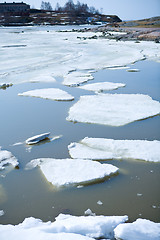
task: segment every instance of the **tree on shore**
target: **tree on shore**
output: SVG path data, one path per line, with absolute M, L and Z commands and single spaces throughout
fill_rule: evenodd
M 44 10 L 52 11 L 53 10 L 50 2 L 46 2 L 42 1 L 41 4 L 41 9 Z
M 88 5 L 83 3 L 80 3 L 80 1 L 77 1 L 77 4 L 75 4 L 74 5 L 73 0 L 68 0 L 64 6 L 65 7 L 60 7 L 59 3 L 57 3 L 55 10 L 56 11 L 60 11 L 67 12 L 74 16 L 74 15 L 78 16 L 84 14 L 99 14 L 99 11 L 93 7 L 88 7 Z

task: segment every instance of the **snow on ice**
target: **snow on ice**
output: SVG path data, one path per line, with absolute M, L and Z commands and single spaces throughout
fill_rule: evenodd
M 135 121 L 144 119 L 149 117 L 154 116 L 160 113 L 160 102 L 153 100 L 150 96 L 141 94 L 99 94 L 97 95 L 81 96 L 79 101 L 72 106 L 69 111 L 69 114 L 67 118 L 68 121 L 78 122 L 91 123 L 108 125 L 113 126 L 121 126 Z
M 116 239 L 129 240 L 133 240 L 137 239 L 142 240 L 159 240 L 160 238 L 160 223 L 156 223 L 149 220 L 143 219 L 138 219 L 135 222 L 131 223 L 127 223 L 121 224 L 116 227 L 114 231 Z
M 78 87 L 85 90 L 93 91 L 98 92 L 99 92 L 107 90 L 107 91 L 112 90 L 113 90 L 117 89 L 121 87 L 125 87 L 125 84 L 121 83 L 104 82 L 103 82 L 99 83 L 96 83 L 88 84 L 81 86 Z
M 66 92 L 60 89 L 54 88 L 50 88 L 46 89 L 38 89 L 25 92 L 17 94 L 20 96 L 26 96 L 37 97 L 41 98 L 54 100 L 59 101 L 69 101 L 74 99 L 75 98 Z
M 26 165 L 26 169 L 31 169 L 37 166 L 39 166 L 46 179 L 54 185 L 58 187 L 63 186 L 73 185 L 81 183 L 83 184 L 88 183 L 90 183 L 96 180 L 104 179 L 105 177 L 109 176 L 118 172 L 118 168 L 110 164 L 103 164 L 89 160 L 75 159 L 58 159 L 46 158 L 42 158 L 40 159 L 35 159 L 31 161 Z
M 114 234 L 114 230 L 119 224 L 127 221 L 129 217 L 125 216 L 80 216 L 80 217 L 68 215 L 61 214 L 56 218 L 56 222 L 43 222 L 39 219 L 36 219 L 32 217 L 26 219 L 21 223 L 15 226 L 11 225 L 0 225 L 0 230 L 1 240 L 11 240 L 15 239 L 18 240 L 23 238 L 25 240 L 31 239 L 38 240 L 50 240 L 52 239 L 57 240 L 61 239 L 66 240 L 89 240 L 97 238 L 113 238 Z
M 0 150 L 0 170 L 2 170 L 6 167 L 5 166 L 10 164 L 14 167 L 15 167 L 19 164 L 17 159 L 13 156 L 11 152 L 5 150 L 1 150 L 1 147 Z
M 68 147 L 70 156 L 73 158 L 91 159 L 95 160 L 116 159 L 136 159 L 148 161 L 153 162 L 160 162 L 160 141 L 154 140 L 155 141 L 139 140 L 119 140 L 100 138 L 90 138 L 86 137 L 78 143 L 71 143 Z

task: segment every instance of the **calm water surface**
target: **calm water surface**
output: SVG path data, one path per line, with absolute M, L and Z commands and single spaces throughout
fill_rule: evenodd
M 119 175 L 113 177 L 108 180 L 79 188 L 75 187 L 63 188 L 58 190 L 48 183 L 38 168 L 28 171 L 24 170 L 26 163 L 33 159 L 41 157 L 65 158 L 69 157 L 67 147 L 71 142 L 78 141 L 85 137 L 100 137 L 118 139 L 135 139 L 160 140 L 160 116 L 158 116 L 141 121 L 135 122 L 122 127 L 111 127 L 93 124 L 73 123 L 65 120 L 68 114 L 69 108 L 79 99 L 80 95 L 95 94 L 81 89 L 72 88 L 61 85 L 62 78 L 57 78 L 57 83 L 27 83 L 13 86 L 5 90 L 0 90 L 0 145 L 5 149 L 10 151 L 16 156 L 20 163 L 20 170 L 15 169 L 7 173 L 5 177 L 0 177 L 0 211 L 2 208 L 6 214 L 0 218 L 0 224 L 16 224 L 22 222 L 24 218 L 32 216 L 36 218 L 40 218 L 44 221 L 52 220 L 60 213 L 67 213 L 75 215 L 83 215 L 85 210 L 89 208 L 98 215 L 121 215 L 128 214 L 130 222 L 140 217 L 152 220 L 156 222 L 160 222 L 160 164 L 141 161 L 124 161 L 113 160 L 108 162 L 120 168 Z M 102 70 L 95 73 L 93 82 L 104 81 L 119 82 L 126 83 L 126 87 L 109 93 L 141 93 L 150 95 L 154 99 L 160 101 L 160 74 L 159 63 L 148 61 L 141 61 L 130 67 L 140 69 L 140 72 L 131 73 L 124 69 L 120 70 Z M 75 100 L 71 102 L 59 102 L 37 98 L 25 97 L 16 96 L 21 92 L 38 88 L 47 88 L 49 87 L 57 87 L 65 90 L 75 96 Z M 47 141 L 34 146 L 30 149 L 24 144 L 13 146 L 14 143 L 23 142 L 30 137 L 47 131 L 51 131 L 51 136 L 63 134 L 62 138 L 51 142 Z M 96 204 L 98 200 L 102 201 L 103 205 Z M 2 171 L 0 174 L 5 175 Z

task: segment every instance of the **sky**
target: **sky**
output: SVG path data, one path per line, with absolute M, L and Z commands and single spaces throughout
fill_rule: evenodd
M 119 17 L 123 20 L 134 20 L 152 17 L 156 16 L 160 16 L 160 0 L 78 0 L 82 3 L 87 3 L 89 7 L 90 6 L 94 6 L 95 8 L 99 10 L 103 9 L 103 14 L 113 15 L 117 15 Z M 41 4 L 42 0 L 27 0 L 22 1 L 31 5 L 29 6 L 40 9 Z M 48 2 L 49 1 L 51 3 L 53 10 L 58 2 L 62 7 L 68 1 L 66 0 L 43 0 L 44 1 Z M 0 3 L 3 3 L 4 1 L 9 2 L 21 2 L 22 0 L 16 1 L 18 0 L 12 0 L 14 1 L 8 0 L 3 0 L 5 1 L 0 0 Z M 77 0 L 73 0 L 74 3 L 77 3 Z

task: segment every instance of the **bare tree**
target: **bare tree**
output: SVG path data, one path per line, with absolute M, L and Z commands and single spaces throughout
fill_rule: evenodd
M 52 11 L 52 7 L 50 2 L 46 2 L 42 1 L 41 4 L 41 9 L 46 10 Z

